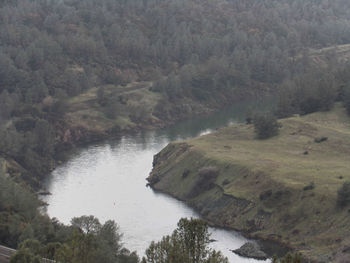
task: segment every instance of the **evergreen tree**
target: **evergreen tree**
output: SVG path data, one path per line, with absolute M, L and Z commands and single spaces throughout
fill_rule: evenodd
M 281 125 L 277 122 L 277 118 L 271 113 L 256 113 L 253 119 L 254 128 L 258 139 L 266 139 L 274 136 L 278 134 L 278 131 Z
M 178 226 L 174 231 L 171 236 L 165 236 L 161 241 L 157 242 L 153 241 L 146 251 L 146 257 L 142 258 L 142 263 L 216 263 L 228 263 L 227 258 L 223 257 L 220 252 L 208 248 L 210 233 L 209 235 L 207 223 L 199 219 L 187 219 L 183 218 L 178 222 Z

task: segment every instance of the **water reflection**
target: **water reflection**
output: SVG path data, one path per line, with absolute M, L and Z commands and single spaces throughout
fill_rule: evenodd
M 244 117 L 244 112 L 250 107 L 242 104 L 210 117 L 204 117 L 180 123 L 170 128 L 157 131 L 142 133 L 138 135 L 83 148 L 76 152 L 69 161 L 57 168 L 52 174 L 46 188 L 53 194 L 46 197 L 49 215 L 57 218 L 65 223 L 69 223 L 72 217 L 91 214 L 96 216 L 103 222 L 109 219 L 113 219 L 120 225 L 120 229 L 124 234 L 124 244 L 131 250 L 136 250 L 139 255 L 143 255 L 144 251 L 152 240 L 158 240 L 163 236 L 172 232 L 181 217 L 197 217 L 198 215 L 184 204 L 163 194 L 155 193 L 147 187 L 145 179 L 151 170 L 153 156 L 171 141 L 197 136 L 204 133 L 210 132 L 230 122 L 242 121 Z M 211 244 L 215 248 L 221 250 L 233 262 L 257 262 L 256 260 L 239 258 L 229 250 L 238 248 L 246 241 L 243 237 L 232 231 L 211 228 L 212 238 L 219 241 Z

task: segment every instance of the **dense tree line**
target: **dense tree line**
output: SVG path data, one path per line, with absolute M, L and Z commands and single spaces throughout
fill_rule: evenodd
M 309 50 L 329 46 L 350 43 L 350 2 L 342 0 L 301 1 L 279 0 L 252 0 L 246 1 L 210 0 L 142 0 L 121 1 L 107 0 L 64 0 L 60 1 L 40 0 L 1 1 L 0 13 L 0 153 L 14 159 L 39 177 L 45 174 L 52 165 L 51 160 L 58 146 L 57 126 L 64 116 L 66 99 L 81 93 L 93 86 L 108 84 L 125 84 L 133 80 L 154 80 L 153 91 L 163 93 L 163 99 L 155 113 L 162 117 L 173 108 L 181 107 L 181 99 L 187 98 L 208 104 L 223 105 L 235 98 L 263 92 L 274 92 L 311 84 L 315 86 L 321 80 L 309 73 Z M 311 97 L 300 106 L 300 111 L 307 113 L 310 107 L 323 108 Z M 114 118 L 118 109 L 114 101 L 106 100 L 107 118 Z M 326 94 L 323 99 L 328 99 L 329 87 L 333 85 L 325 75 L 326 82 L 316 91 L 306 91 Z M 334 62 L 335 69 L 339 65 Z
M 83 92 L 94 86 L 102 86 L 106 84 L 123 85 L 134 80 L 150 80 L 154 82 L 152 91 L 161 93 L 163 98 L 156 113 L 160 116 L 176 107 L 180 107 L 183 97 L 205 104 L 223 105 L 229 103 L 232 99 L 259 93 L 280 93 L 277 115 L 283 117 L 296 113 L 305 114 L 315 111 L 329 109 L 335 101 L 342 100 L 350 114 L 350 92 L 349 65 L 344 65 L 335 59 L 335 50 L 330 50 L 326 58 L 327 65 L 315 68 L 309 53 L 314 49 L 350 43 L 350 2 L 346 0 L 194 0 L 42 0 L 2 0 L 0 4 L 0 155 L 12 159 L 31 172 L 22 174 L 27 182 L 38 185 L 44 175 L 54 166 L 53 159 L 60 145 L 58 133 L 63 123 L 67 99 Z M 5 244 L 16 247 L 24 240 L 35 239 L 43 246 L 53 242 L 67 244 L 76 238 L 83 241 L 90 235 L 86 232 L 63 226 L 38 213 L 39 202 L 25 187 L 0 175 L 0 235 Z M 98 102 L 109 110 L 106 118 L 114 118 L 118 109 L 114 101 L 106 100 L 101 88 L 98 94 Z M 104 225 L 100 225 L 98 231 L 93 233 L 92 243 L 99 238 Z
M 114 221 L 108 221 L 102 225 L 94 216 L 83 216 L 81 217 L 72 219 L 72 225 L 68 231 L 66 240 L 59 242 L 54 242 L 43 244 L 34 239 L 28 239 L 20 243 L 18 251 L 11 259 L 10 263 L 23 263 L 21 262 L 34 263 L 39 262 L 38 259 L 42 258 L 46 258 L 54 260 L 58 262 L 91 263 L 96 262 L 117 263 L 138 263 L 139 259 L 135 252 L 131 253 L 122 246 L 120 238 L 121 236 L 119 232 L 118 227 Z
M 38 211 L 39 202 L 36 196 L 24 187 L 16 183 L 11 179 L 0 175 L 0 239 L 2 243 L 12 247 L 16 247 L 18 243 L 34 236 L 44 242 L 46 242 L 49 235 L 52 229 L 52 224 L 48 218 L 40 215 Z
M 303 115 L 319 111 L 327 111 L 331 109 L 335 102 L 342 102 L 350 115 L 350 64 L 349 62 L 340 67 L 331 67 L 323 69 L 315 69 L 309 70 L 305 73 L 291 80 L 286 81 L 283 85 L 283 89 L 279 91 L 277 106 L 275 114 L 281 118 L 288 117 L 294 114 L 299 114 Z
M 97 218 L 90 216 L 82 216 L 77 218 L 73 218 L 70 227 L 61 225 L 61 232 L 64 228 L 64 234 L 57 232 L 55 238 L 48 243 L 43 243 L 33 237 L 26 239 L 19 243 L 18 250 L 11 258 L 11 263 L 39 263 L 41 258 L 45 258 L 54 260 L 64 263 L 91 263 L 95 262 L 114 263 L 140 263 L 139 258 L 135 252 L 130 253 L 127 249 L 122 246 L 121 237 L 118 227 L 114 221 L 107 221 L 102 225 Z M 221 253 L 208 247 L 210 240 L 210 236 L 207 223 L 199 219 L 189 219 L 183 218 L 178 222 L 178 226 L 173 232 L 171 236 L 164 236 L 161 241 L 157 242 L 152 241 L 141 262 L 144 263 L 165 263 L 169 262 L 174 263 L 227 263 L 228 261 Z

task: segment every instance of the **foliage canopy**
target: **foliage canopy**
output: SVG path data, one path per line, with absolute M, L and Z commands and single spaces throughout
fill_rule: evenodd
M 278 134 L 278 129 L 280 128 L 280 124 L 277 122 L 277 118 L 271 113 L 256 113 L 253 119 L 254 128 L 258 139 L 266 139 L 274 136 Z
M 209 235 L 207 223 L 199 219 L 189 219 L 183 218 L 178 222 L 178 226 L 170 236 L 165 236 L 160 242 L 153 242 L 146 251 L 146 257 L 142 258 L 142 263 L 215 263 L 228 263 L 227 258 L 223 257 L 221 253 L 208 248 L 210 233 Z

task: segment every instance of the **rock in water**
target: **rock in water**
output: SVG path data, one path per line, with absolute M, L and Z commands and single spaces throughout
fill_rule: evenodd
M 262 251 L 261 250 L 258 244 L 252 242 L 248 242 L 246 243 L 238 249 L 231 251 L 243 257 L 252 258 L 260 260 L 265 260 L 268 258 L 266 254 Z

